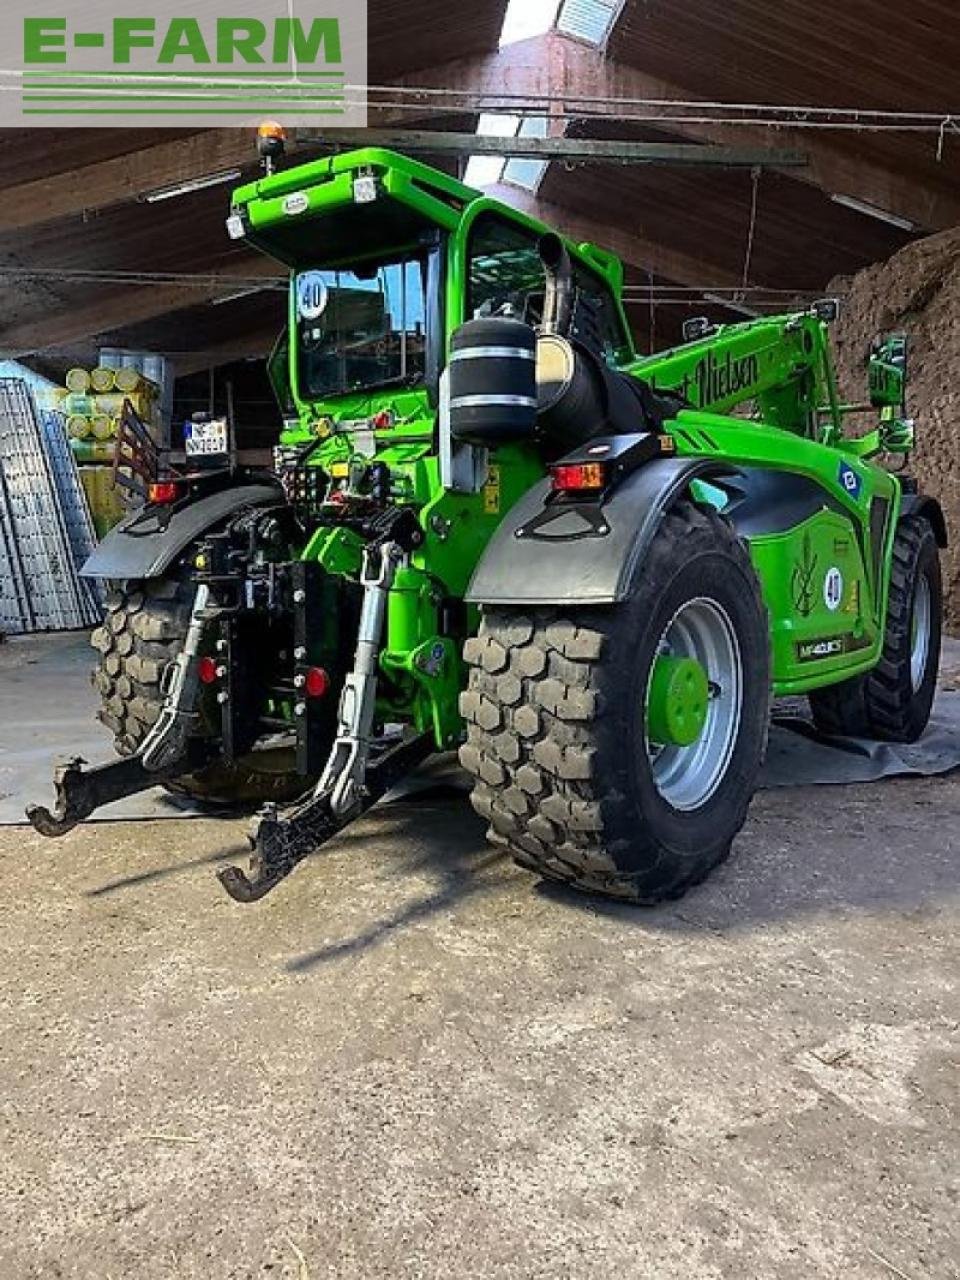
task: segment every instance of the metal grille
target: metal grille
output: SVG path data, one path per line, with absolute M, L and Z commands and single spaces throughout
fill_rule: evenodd
M 97 623 L 101 613 L 96 597 L 78 575 L 65 508 L 59 493 L 56 471 L 65 472 L 66 460 L 57 442 L 49 446 L 32 398 L 23 379 L 0 379 L 0 590 L 0 628 L 9 633 L 88 628 Z M 82 518 L 75 509 L 72 514 L 76 538 L 83 539 Z
M 48 410 L 41 413 L 43 438 L 69 540 L 74 568 L 81 591 L 85 595 L 97 621 L 102 615 L 105 592 L 99 580 L 79 578 L 79 571 L 96 546 L 97 537 L 76 462 L 70 446 L 64 416 L 56 411 Z
M 19 550 L 12 509 L 3 468 L 0 464 L 0 633 L 16 633 L 34 630 L 34 616 L 31 605 L 27 581 Z

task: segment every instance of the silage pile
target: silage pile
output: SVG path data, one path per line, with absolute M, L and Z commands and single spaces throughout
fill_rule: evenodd
M 948 618 L 952 631 L 960 630 L 960 227 L 908 245 L 888 261 L 863 270 L 854 277 L 835 280 L 830 287 L 843 297 L 843 313 L 834 331 L 842 398 L 860 403 L 866 399 L 866 358 L 872 338 L 882 333 L 905 331 L 910 337 L 908 408 L 917 425 L 918 446 L 908 469 L 919 478 L 922 488 L 940 499 L 946 514 L 951 544 L 943 559 Z

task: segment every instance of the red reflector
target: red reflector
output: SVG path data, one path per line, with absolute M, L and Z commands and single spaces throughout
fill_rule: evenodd
M 202 684 L 209 685 L 215 683 L 218 678 L 218 665 L 216 660 L 210 656 L 202 656 L 198 662 L 198 676 Z
M 179 485 L 174 481 L 158 481 L 150 484 L 148 488 L 148 499 L 151 503 L 160 504 L 169 504 L 175 502 L 179 495 Z
M 553 489 L 559 491 L 601 491 L 606 485 L 606 469 L 602 463 L 576 464 L 558 465 L 551 468 Z
M 330 686 L 330 677 L 324 669 L 319 667 L 310 667 L 305 675 L 304 689 L 307 695 L 312 698 L 319 698 L 325 696 Z

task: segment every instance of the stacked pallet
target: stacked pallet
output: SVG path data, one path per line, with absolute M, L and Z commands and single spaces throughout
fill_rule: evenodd
M 98 536 L 102 538 L 125 514 L 122 492 L 113 482 L 113 467 L 119 423 L 125 400 L 129 401 L 140 419 L 156 435 L 159 423 L 159 388 L 136 369 L 97 367 L 91 370 L 76 367 L 67 373 L 65 387 L 58 390 L 58 408 L 64 417 L 72 451 L 77 461 Z

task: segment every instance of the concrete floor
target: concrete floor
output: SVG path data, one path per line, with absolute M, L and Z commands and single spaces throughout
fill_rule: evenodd
M 760 794 L 734 859 L 682 902 L 649 912 L 609 905 L 546 888 L 484 847 L 481 828 L 462 799 L 427 796 L 381 808 L 308 863 L 259 907 L 238 908 L 215 885 L 213 867 L 242 851 L 243 823 L 205 820 L 87 826 L 56 845 L 20 828 L 0 829 L 0 1274 L 2 1278 L 436 1277 L 941 1278 L 960 1276 L 960 778 Z
M 54 804 L 53 773 L 56 760 L 78 755 L 92 763 L 111 759 L 114 737 L 96 718 L 99 699 L 90 679 L 92 657 L 88 637 L 83 632 L 15 637 L 0 646 L 0 826 L 22 824 L 27 802 Z M 846 747 L 825 745 L 775 723 L 771 729 L 766 762 L 758 783 L 762 787 L 869 781 L 881 776 L 907 772 L 929 776 L 960 768 L 960 640 L 945 640 L 940 689 L 929 729 L 917 746 L 848 743 Z M 210 811 L 155 787 L 98 809 L 92 822 L 202 816 Z M 457 771 L 452 754 L 441 769 L 465 794 L 469 792 L 469 777 Z M 795 698 L 776 707 L 805 713 L 807 701 Z M 407 779 L 398 790 L 410 789 Z

